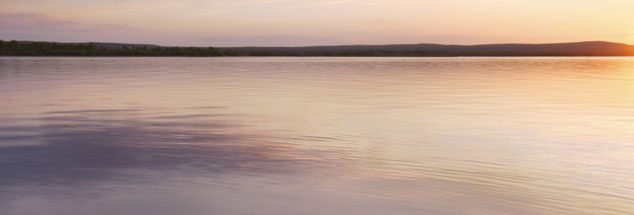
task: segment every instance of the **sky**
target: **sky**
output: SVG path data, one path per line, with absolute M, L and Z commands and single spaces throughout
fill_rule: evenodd
M 515 43 L 546 43 L 602 40 L 634 44 L 634 1 L 629 0 L 441 0 L 119 0 L 0 0 L 0 40 L 26 40 L 72 42 L 115 42 L 186 46 L 294 46 L 317 45 L 426 43 L 459 44 Z

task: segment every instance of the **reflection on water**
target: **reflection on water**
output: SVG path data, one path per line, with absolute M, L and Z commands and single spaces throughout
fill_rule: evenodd
M 0 58 L 0 211 L 4 214 L 397 214 L 629 214 L 634 208 L 634 58 L 208 58 Z
M 0 178 L 0 186 L 8 186 L 24 184 L 47 185 L 53 184 L 74 185 L 85 181 L 116 180 L 127 180 L 135 175 L 117 175 L 119 170 L 149 169 L 163 171 L 192 171 L 204 173 L 241 172 L 252 174 L 291 174 L 296 168 L 296 163 L 309 161 L 292 155 L 283 143 L 267 143 L 265 137 L 258 137 L 252 134 L 230 134 L 220 130 L 231 130 L 232 126 L 221 122 L 213 122 L 213 117 L 207 122 L 192 122 L 191 119 L 206 117 L 207 115 L 160 116 L 155 119 L 168 119 L 172 121 L 143 121 L 131 119 L 129 113 L 116 116 L 129 110 L 78 110 L 76 111 L 56 111 L 45 113 L 53 116 L 31 119 L 40 121 L 41 125 L 1 127 L 4 131 L 32 132 L 40 134 L 1 136 L 0 141 L 11 146 L 0 148 L 0 156 L 3 161 L 0 166 L 8 174 Z M 303 167 L 311 165 L 304 162 Z

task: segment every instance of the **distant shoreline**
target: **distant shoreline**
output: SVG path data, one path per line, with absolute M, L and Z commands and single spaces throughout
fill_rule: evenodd
M 385 45 L 350 45 L 328 46 L 281 47 L 171 47 L 146 44 L 102 43 L 95 42 L 83 43 L 66 43 L 22 41 L 6 41 L 0 40 L 0 56 L 23 56 L 80 57 L 84 56 L 89 57 L 238 57 L 242 56 L 259 57 L 623 57 L 634 56 L 634 46 L 625 44 L 599 41 L 564 43 L 536 44 L 503 44 L 469 45 L 415 44 Z
M 52 55 L 0 55 L 0 58 L 9 58 L 13 57 L 18 58 L 421 58 L 419 59 L 428 58 L 428 59 L 439 58 L 455 59 L 462 58 L 563 58 L 561 59 L 570 58 L 634 58 L 634 56 L 563 56 L 94 56 L 78 55 L 74 56 L 68 55 L 58 55 L 60 56 Z

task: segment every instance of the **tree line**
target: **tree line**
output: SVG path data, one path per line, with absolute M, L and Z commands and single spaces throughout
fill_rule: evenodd
M 589 42 L 554 44 L 498 44 L 474 46 L 440 45 L 431 44 L 360 46 L 335 46 L 313 47 L 243 47 L 225 48 L 203 47 L 168 47 L 149 45 L 101 43 L 72 43 L 38 42 L 6 41 L 0 40 L 0 56 L 198 56 L 202 57 L 211 56 L 378 56 L 435 57 L 448 56 L 634 56 L 634 46 L 622 44 L 603 42 Z
M 198 47 L 165 47 L 123 44 L 118 47 L 106 46 L 93 43 L 67 43 L 45 42 L 34 42 L 6 41 L 0 40 L 0 56 L 198 56 L 202 57 L 213 56 L 453 56 L 452 54 L 427 52 L 423 51 L 391 51 L 369 50 L 349 50 L 345 51 L 325 50 L 310 50 L 299 48 L 292 50 L 279 50 L 274 48 L 263 50 L 253 50 L 233 49 L 229 48 L 219 49 L 211 47 L 204 48 Z
M 121 45 L 121 47 L 110 48 L 92 43 L 66 43 L 44 42 L 32 42 L 6 41 L 0 40 L 0 56 L 238 56 L 246 54 L 237 51 L 227 50 L 222 50 L 211 47 L 204 48 L 196 47 L 149 47 L 141 45 Z

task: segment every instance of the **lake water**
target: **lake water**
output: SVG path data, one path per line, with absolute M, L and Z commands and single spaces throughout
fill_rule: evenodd
M 0 58 L 0 215 L 98 215 L 309 214 L 363 214 L 632 214 L 634 210 L 634 58 L 194 58 Z

